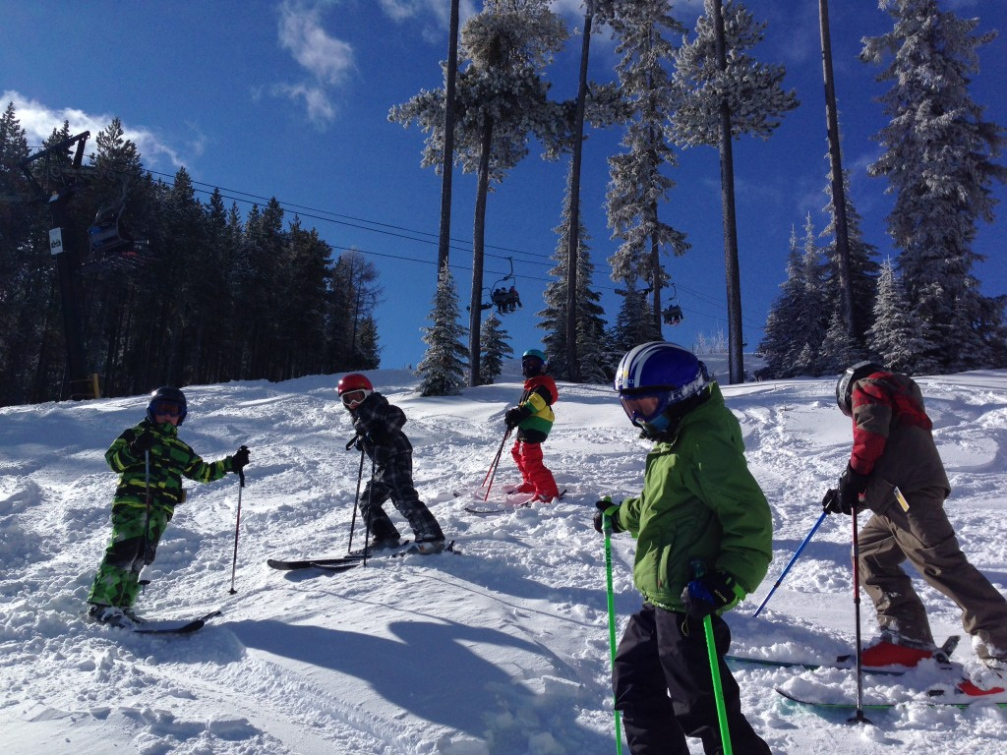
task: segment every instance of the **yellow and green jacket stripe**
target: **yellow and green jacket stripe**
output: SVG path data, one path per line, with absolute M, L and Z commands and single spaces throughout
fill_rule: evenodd
M 558 399 L 558 392 L 555 382 L 550 376 L 540 375 L 525 380 L 523 393 L 517 404 L 527 415 L 518 425 L 519 431 L 518 435 L 519 439 L 535 442 L 545 442 L 556 418 L 552 406 Z
M 157 424 L 146 419 L 138 425 L 123 432 L 111 445 L 104 456 L 109 467 L 121 476 L 113 498 L 113 506 L 145 507 L 147 503 L 147 484 L 145 454 L 137 456 L 130 451 L 130 445 L 135 438 L 146 431 L 154 435 L 155 441 L 150 450 L 150 504 L 164 509 L 171 515 L 176 505 L 184 500 L 181 476 L 204 484 L 221 478 L 234 469 L 231 456 L 215 462 L 206 462 L 178 437 L 177 428 L 169 423 Z

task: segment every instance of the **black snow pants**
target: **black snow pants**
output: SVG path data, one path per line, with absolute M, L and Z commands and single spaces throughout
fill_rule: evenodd
M 716 755 L 722 752 L 715 697 L 702 622 L 686 618 L 685 614 L 668 611 L 647 604 L 632 616 L 617 650 L 613 673 L 615 706 L 621 713 L 630 750 L 635 755 L 690 755 L 686 737 L 701 738 L 706 755 Z M 755 732 L 741 711 L 738 685 L 723 659 L 731 640 L 729 626 L 715 615 L 712 619 L 733 752 L 746 755 L 771 755 L 771 749 Z

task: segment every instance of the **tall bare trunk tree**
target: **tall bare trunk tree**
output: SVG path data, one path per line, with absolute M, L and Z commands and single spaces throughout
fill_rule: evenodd
M 548 0 L 485 0 L 483 11 L 468 19 L 461 33 L 461 50 L 470 65 L 458 75 L 455 160 L 468 172 L 477 172 L 478 182 L 474 228 L 473 273 L 470 313 L 470 386 L 480 385 L 479 376 L 483 256 L 487 194 L 492 181 L 501 182 L 508 171 L 527 155 L 532 134 L 545 146 L 547 156 L 554 157 L 569 134 L 562 117 L 562 109 L 547 99 L 548 84 L 543 77 L 543 70 L 568 37 L 562 20 L 550 10 Z M 428 134 L 422 161 L 423 166 L 437 165 L 443 154 L 445 94 L 439 90 L 422 92 L 404 104 L 391 109 L 389 119 L 407 125 L 415 121 Z
M 784 113 L 798 106 L 796 96 L 783 90 L 784 66 L 759 63 L 745 52 L 762 41 L 765 24 L 758 24 L 740 1 L 705 0 L 705 13 L 698 19 L 695 39 L 677 49 L 674 79 L 677 85 L 678 105 L 669 122 L 670 137 L 683 146 L 717 146 L 720 152 L 729 331 L 728 338 L 730 383 L 744 382 L 740 270 L 734 197 L 733 139 L 747 133 L 767 139 L 779 124 Z

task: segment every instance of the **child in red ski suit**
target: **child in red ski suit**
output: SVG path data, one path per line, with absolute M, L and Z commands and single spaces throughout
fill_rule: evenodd
M 511 450 L 512 456 L 522 475 L 522 483 L 513 492 L 534 493 L 534 500 L 540 502 L 551 502 L 560 496 L 553 474 L 543 463 L 542 444 L 547 438 L 555 419 L 552 406 L 558 399 L 558 391 L 554 380 L 546 374 L 546 357 L 540 350 L 532 349 L 522 354 L 522 373 L 525 378 L 524 391 L 516 406 L 509 409 L 505 414 L 505 422 L 508 430 L 518 427 L 517 438 Z

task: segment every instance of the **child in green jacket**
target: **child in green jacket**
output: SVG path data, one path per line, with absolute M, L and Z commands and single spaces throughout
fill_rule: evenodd
M 767 755 L 771 752 L 741 712 L 739 688 L 723 658 L 730 646 L 730 629 L 720 616 L 761 583 L 772 557 L 772 521 L 767 499 L 747 468 L 739 424 L 725 404 L 718 386 L 709 380 L 705 365 L 688 351 L 668 342 L 653 342 L 635 347 L 622 358 L 614 382 L 629 419 L 656 443 L 647 458 L 642 495 L 615 505 L 609 500 L 599 501 L 594 524 L 600 532 L 607 514 L 613 532 L 628 531 L 637 539 L 634 583 L 645 599 L 642 609 L 631 617 L 616 655 L 612 674 L 617 708 L 622 714 L 631 753 L 689 754 L 686 736 L 701 738 L 706 754 L 720 753 L 722 747 L 703 625 L 704 616 L 711 616 L 733 751 L 750 755 Z
M 186 399 L 182 391 L 173 387 L 161 387 L 152 394 L 144 420 L 135 427 L 125 430 L 112 444 L 104 456 L 109 467 L 121 475 L 112 506 L 112 536 L 88 596 L 89 616 L 97 621 L 127 628 L 139 621 L 131 609 L 140 591 L 139 574 L 145 565 L 153 562 L 157 545 L 174 512 L 174 507 L 185 500 L 181 476 L 204 483 L 223 478 L 229 472 L 240 472 L 249 461 L 249 450 L 244 445 L 233 455 L 211 463 L 204 462 L 188 445 L 178 438 L 178 429 L 187 415 Z

